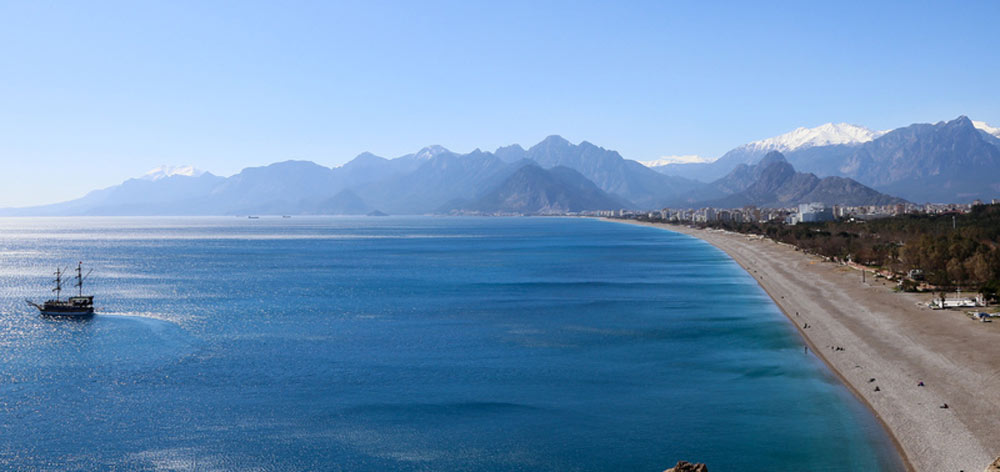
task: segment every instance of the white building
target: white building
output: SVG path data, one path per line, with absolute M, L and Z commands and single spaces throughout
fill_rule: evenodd
M 832 221 L 834 217 L 832 208 L 828 208 L 821 203 L 799 204 L 799 211 L 795 222 L 809 222 Z

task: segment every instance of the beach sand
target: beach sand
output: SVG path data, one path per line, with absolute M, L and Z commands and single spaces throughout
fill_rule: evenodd
M 875 278 L 869 273 L 864 284 L 860 271 L 805 254 L 788 245 L 729 232 L 622 220 L 608 220 L 660 227 L 697 237 L 724 251 L 751 274 L 797 327 L 812 350 L 827 363 L 887 427 L 912 470 L 934 472 L 980 472 L 1000 454 L 1000 323 L 981 323 L 970 319 L 963 311 L 934 311 L 920 305 L 930 296 L 893 292 L 894 283 Z

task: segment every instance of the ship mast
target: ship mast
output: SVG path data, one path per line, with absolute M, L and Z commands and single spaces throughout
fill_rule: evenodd
M 56 278 L 55 280 L 56 286 L 53 290 L 56 294 L 56 301 L 59 301 L 61 290 L 61 274 L 62 274 L 61 270 L 57 267 L 57 270 L 55 274 Z
M 78 263 L 78 268 L 76 269 L 77 273 L 77 281 L 76 286 L 79 290 L 78 295 L 82 297 L 82 285 L 83 281 L 82 272 L 82 261 Z

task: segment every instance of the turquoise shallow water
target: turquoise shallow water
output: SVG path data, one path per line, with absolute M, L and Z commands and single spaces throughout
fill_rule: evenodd
M 803 345 L 795 330 L 752 279 L 724 254 L 702 241 L 667 231 L 590 220 L 527 218 L 263 218 L 256 220 L 229 218 L 130 218 L 0 219 L 0 468 L 30 470 L 608 470 L 663 470 L 681 459 L 708 462 L 711 470 L 902 471 L 890 441 L 871 415 Z M 46 297 L 53 269 L 80 261 L 95 269 L 89 289 L 96 297 L 100 314 L 86 322 L 48 321 L 31 312 L 23 299 Z

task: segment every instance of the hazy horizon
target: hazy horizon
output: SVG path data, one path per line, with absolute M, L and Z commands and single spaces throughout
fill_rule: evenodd
M 65 201 L 142 174 L 161 165 L 191 165 L 225 177 L 247 167 L 298 158 L 334 167 L 365 151 L 391 158 L 437 144 L 459 153 L 516 144 L 529 146 L 555 133 L 575 143 L 586 140 L 640 162 L 672 155 L 714 158 L 744 143 L 830 122 L 845 122 L 879 130 L 964 116 L 1000 126 L 1000 98 L 991 90 L 1000 65 L 975 45 L 990 44 L 1000 4 L 933 5 L 848 3 L 830 7 L 787 4 L 764 10 L 755 5 L 545 3 L 474 4 L 457 2 L 336 4 L 298 3 L 289 8 L 267 3 L 225 4 L 107 2 L 95 4 L 0 3 L 5 26 L 0 32 L 5 87 L 1 88 L 0 135 L 6 171 L 0 179 L 0 208 Z

